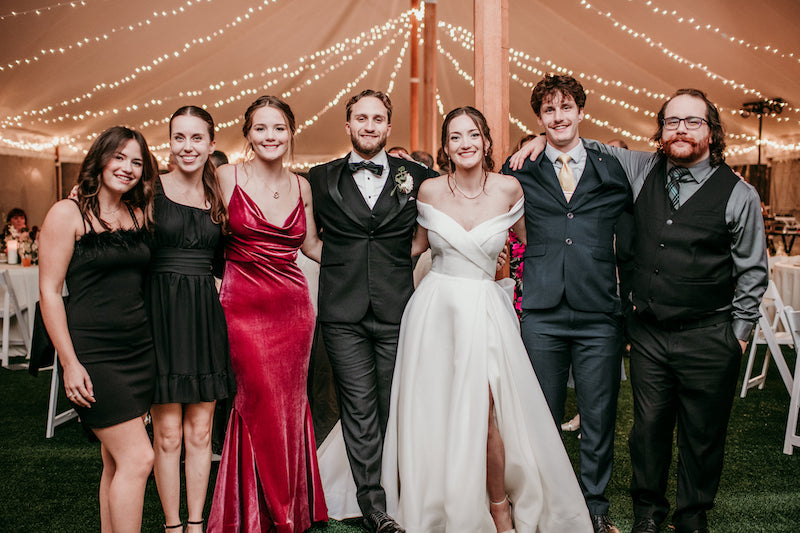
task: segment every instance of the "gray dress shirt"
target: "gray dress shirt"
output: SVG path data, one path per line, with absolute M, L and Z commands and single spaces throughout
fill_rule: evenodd
M 730 305 L 718 311 L 732 311 L 733 321 L 733 330 L 739 340 L 747 341 L 759 316 L 759 306 L 768 282 L 768 267 L 765 235 L 759 195 L 751 185 L 742 180 L 734 186 L 726 206 L 725 217 L 732 239 L 731 252 L 733 263 L 733 274 L 736 279 L 735 295 Z M 606 145 L 593 140 L 584 140 L 586 147 L 614 156 L 618 159 L 626 173 L 632 188 L 634 200 L 639 196 L 645 180 L 657 162 L 659 155 L 655 153 L 633 151 Z M 718 168 L 710 165 L 710 157 L 689 168 L 691 179 L 681 184 L 679 197 L 681 206 L 694 194 Z M 676 165 L 668 161 L 667 172 Z M 666 174 L 663 181 L 666 187 Z

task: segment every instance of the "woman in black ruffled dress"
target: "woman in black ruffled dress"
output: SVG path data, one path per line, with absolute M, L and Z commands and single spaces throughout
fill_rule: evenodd
M 183 525 L 180 518 L 181 448 L 185 447 L 185 471 L 188 519 L 186 533 L 202 533 L 204 508 L 211 466 L 211 432 L 215 401 L 234 396 L 235 380 L 231 366 L 225 317 L 212 274 L 212 264 L 226 220 L 225 208 L 213 165 L 208 156 L 215 150 L 213 118 L 204 109 L 194 106 L 183 106 L 170 119 L 170 152 L 175 169 L 155 180 L 154 223 L 151 267 L 146 282 L 145 299 L 152 327 L 156 358 L 156 388 L 151 412 L 154 430 L 155 476 L 165 518 L 164 529 L 169 533 L 180 533 Z

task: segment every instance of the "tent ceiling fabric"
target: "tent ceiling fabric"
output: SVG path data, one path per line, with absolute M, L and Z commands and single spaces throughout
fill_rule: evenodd
M 218 148 L 230 153 L 242 151 L 241 118 L 247 105 L 260 94 L 285 94 L 302 128 L 295 151 L 299 160 L 320 161 L 343 154 L 350 146 L 344 131 L 344 103 L 350 94 L 367 87 L 391 91 L 395 110 L 390 144 L 408 145 L 409 54 L 406 42 L 409 0 L 82 0 L 60 2 L 56 0 L 0 0 L 0 149 L 30 148 L 33 141 L 51 142 L 57 136 L 69 158 L 68 144 L 86 149 L 93 136 L 109 126 L 121 123 L 141 129 L 163 159 L 168 134 L 165 119 L 182 104 L 205 106 L 219 123 Z M 731 114 L 749 100 L 781 97 L 790 104 L 778 118 L 764 119 L 764 138 L 775 143 L 764 150 L 767 157 L 796 158 L 800 151 L 788 149 L 800 142 L 800 36 L 794 22 L 800 19 L 800 2 L 793 0 L 602 0 L 509 0 L 511 49 L 530 58 L 511 62 L 510 114 L 528 128 L 540 131 L 528 103 L 532 86 L 544 73 L 563 69 L 581 80 L 588 93 L 583 136 L 600 139 L 626 138 L 633 147 L 645 149 L 664 95 L 686 85 L 703 89 L 723 110 L 732 160 L 754 161 L 758 119 Z M 473 103 L 472 53 L 467 42 L 473 28 L 471 0 L 438 0 L 440 51 L 437 62 L 440 101 L 444 110 Z M 512 144 L 524 134 L 519 125 L 510 125 Z M 693 68 L 675 57 L 695 63 Z M 41 6 L 40 15 L 28 12 Z

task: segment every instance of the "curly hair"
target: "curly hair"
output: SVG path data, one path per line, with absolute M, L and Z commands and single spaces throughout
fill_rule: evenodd
M 214 223 L 224 228 L 227 226 L 227 213 L 224 202 L 221 187 L 217 178 L 213 161 L 210 156 L 203 165 L 202 181 L 205 197 L 211 206 L 211 218 Z M 198 118 L 206 124 L 208 133 L 211 141 L 213 141 L 215 136 L 215 127 L 213 119 L 209 113 L 204 109 L 197 106 L 190 105 L 179 108 L 172 116 L 169 123 L 170 137 L 172 133 L 172 123 L 178 116 L 190 116 Z
M 711 135 L 711 139 L 709 144 L 710 156 L 710 162 L 712 166 L 718 166 L 724 162 L 725 158 L 724 152 L 726 146 L 724 130 L 718 109 L 707 97 L 703 91 L 692 88 L 683 88 L 676 91 L 662 106 L 657 116 L 657 130 L 651 138 L 658 146 L 657 151 L 663 154 L 662 138 L 663 134 L 663 122 L 665 118 L 665 111 L 668 104 L 677 96 L 686 95 L 702 100 L 706 106 L 706 119 Z
M 530 102 L 532 109 L 537 116 L 540 116 L 541 106 L 545 101 L 552 98 L 558 93 L 565 97 L 572 97 L 580 110 L 585 106 L 586 98 L 586 92 L 580 83 L 574 78 L 570 76 L 546 74 L 544 78 L 537 83 L 532 92 Z
M 460 116 L 465 115 L 471 119 L 480 132 L 483 141 L 484 149 L 484 154 L 482 165 L 485 172 L 493 171 L 494 163 L 492 158 L 493 144 L 488 124 L 485 118 L 480 111 L 471 106 L 463 106 L 450 111 L 445 118 L 442 125 L 441 140 L 441 145 L 437 158 L 440 168 L 449 174 L 455 173 L 455 169 L 448 155 L 445 150 L 448 140 L 448 131 L 450 123 L 456 118 Z M 447 162 L 443 166 L 442 162 Z
M 86 219 L 89 211 L 105 230 L 111 229 L 101 217 L 98 195 L 102 184 L 102 172 L 111 159 L 123 145 L 132 140 L 139 145 L 142 156 L 142 176 L 133 188 L 122 196 L 122 201 L 131 207 L 138 207 L 144 211 L 144 227 L 149 228 L 152 221 L 153 203 L 153 181 L 158 172 L 146 141 L 140 132 L 123 126 L 114 126 L 101 133 L 91 145 L 82 163 L 77 182 L 77 200 L 82 216 Z

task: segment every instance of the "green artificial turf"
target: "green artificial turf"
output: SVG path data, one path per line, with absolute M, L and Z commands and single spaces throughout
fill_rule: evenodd
M 101 465 L 99 445 L 88 440 L 79 423 L 72 421 L 58 428 L 53 439 L 44 439 L 45 423 L 50 373 L 45 371 L 36 379 L 21 371 L 0 370 L 0 532 L 99 532 L 99 517 L 97 495 Z M 766 532 L 775 533 L 795 533 L 800 531 L 800 449 L 792 456 L 783 455 L 782 450 L 789 396 L 772 364 L 765 390 L 751 390 L 745 399 L 736 398 L 729 431 L 725 468 L 715 508 L 709 515 L 712 533 Z M 632 513 L 628 490 L 630 475 L 627 438 L 632 422 L 631 382 L 624 381 L 620 390 L 614 471 L 607 493 L 611 503 L 611 516 L 623 533 L 629 532 L 632 525 Z M 142 531 L 159 532 L 163 519 L 154 481 L 150 479 L 146 493 Z M 330 533 L 357 533 L 364 531 L 356 521 L 332 522 L 326 527 L 315 527 L 310 531 Z M 571 433 L 564 435 L 565 446 L 576 464 L 579 439 Z M 675 480 L 674 467 L 670 476 L 669 497 L 674 504 Z M 567 408 L 568 417 L 575 413 L 574 397 L 571 393 Z M 786 351 L 789 366 L 794 369 L 794 354 Z M 216 462 L 212 470 L 212 487 L 216 474 Z

